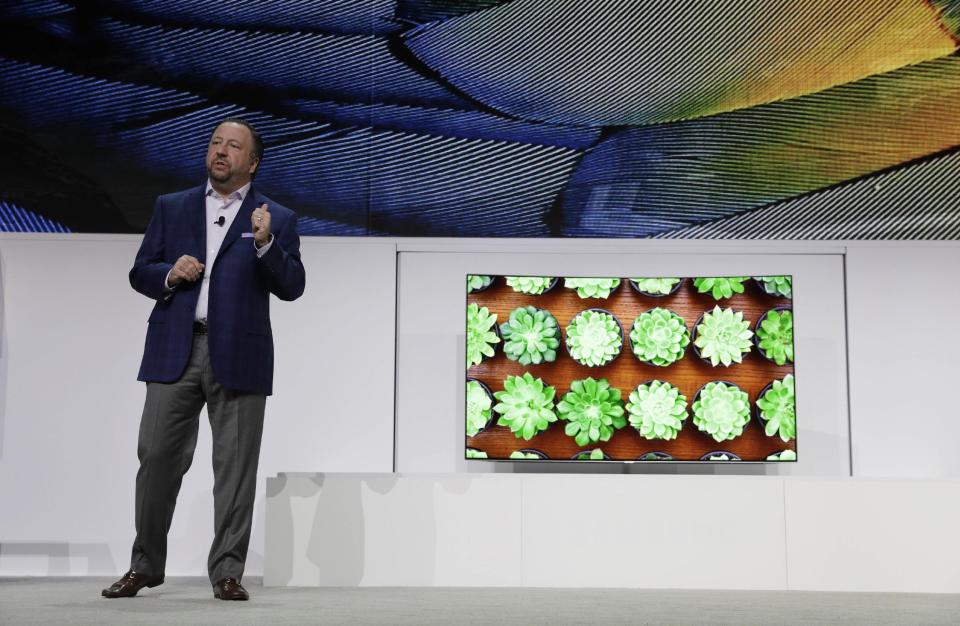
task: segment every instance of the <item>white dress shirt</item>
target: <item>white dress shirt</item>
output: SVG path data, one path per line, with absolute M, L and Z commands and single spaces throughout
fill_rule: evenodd
M 194 320 L 205 322 L 207 318 L 210 278 L 216 257 L 228 231 L 251 187 L 251 182 L 233 192 L 225 198 L 215 191 L 208 180 L 205 193 L 206 229 L 206 258 Z M 269 242 L 259 249 L 254 245 L 258 258 L 266 254 L 273 242 L 272 232 Z M 221 216 L 225 219 L 222 226 L 217 223 Z M 166 284 L 167 289 L 172 289 L 169 284 L 169 272 Z

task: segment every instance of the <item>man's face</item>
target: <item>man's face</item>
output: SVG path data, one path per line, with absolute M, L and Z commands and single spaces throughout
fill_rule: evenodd
M 211 137 L 206 158 L 206 162 L 209 178 L 213 181 L 231 189 L 237 189 L 249 182 L 258 164 L 252 157 L 251 151 L 252 145 L 252 138 L 248 129 L 240 124 L 230 123 L 223 123 L 216 129 Z

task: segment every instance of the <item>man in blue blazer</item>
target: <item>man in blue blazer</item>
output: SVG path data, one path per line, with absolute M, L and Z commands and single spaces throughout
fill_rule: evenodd
M 136 481 L 136 533 L 129 572 L 101 594 L 111 598 L 134 596 L 141 589 L 163 583 L 168 532 L 182 478 L 192 462 L 203 404 L 207 405 L 213 440 L 215 535 L 208 559 L 208 572 L 216 599 L 245 600 L 249 597 L 241 582 L 250 534 L 265 403 L 273 388 L 273 342 L 269 315 L 270 293 L 283 300 L 294 300 L 304 292 L 305 274 L 300 256 L 296 214 L 255 191 L 252 182 L 264 152 L 260 136 L 250 124 L 240 119 L 227 119 L 212 132 L 206 159 L 208 182 L 203 186 L 159 197 L 129 278 L 133 288 L 156 302 L 149 318 L 144 354 L 138 378 L 148 384 L 138 443 L 139 469 Z

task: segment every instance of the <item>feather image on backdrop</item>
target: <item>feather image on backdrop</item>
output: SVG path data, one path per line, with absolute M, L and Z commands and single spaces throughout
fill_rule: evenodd
M 960 232 L 960 0 L 873 0 L 861 3 L 811 0 L 281 0 L 266 2 L 194 0 L 0 0 L 0 136 L 5 147 L 0 178 L 0 231 L 143 233 L 156 194 L 200 183 L 205 134 L 226 116 L 246 116 L 266 138 L 266 153 L 256 183 L 300 213 L 300 234 L 365 236 L 758 238 L 781 239 L 957 239 Z

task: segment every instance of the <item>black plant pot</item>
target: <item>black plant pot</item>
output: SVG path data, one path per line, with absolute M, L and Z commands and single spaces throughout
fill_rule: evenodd
M 734 461 L 743 461 L 739 456 L 728 451 L 718 450 L 702 455 L 699 460 L 708 462 L 723 463 Z M 730 458 L 727 460 L 710 460 L 710 456 L 725 455 Z
M 636 325 L 636 321 L 640 316 L 639 314 L 631 327 L 631 333 L 628 333 L 630 352 L 642 363 L 656 367 L 668 367 L 677 363 L 685 357 L 687 349 L 692 345 L 693 341 L 692 334 L 688 327 L 687 332 L 689 340 L 680 357 L 675 361 L 667 365 L 659 365 L 647 360 L 640 359 L 636 354 L 632 337 L 632 328 Z M 682 320 L 685 327 L 686 327 L 686 320 L 681 316 L 670 309 L 665 309 Z M 644 311 L 641 315 L 648 312 L 649 311 Z
M 549 292 L 555 288 L 559 282 L 559 278 L 553 276 L 549 284 L 544 290 L 544 291 L 538 294 L 534 294 L 518 291 L 508 285 L 509 288 L 516 293 L 526 296 L 530 296 L 535 297 L 543 295 Z M 506 283 L 506 276 L 503 281 Z
M 562 338 L 561 328 L 559 322 L 551 312 L 545 308 L 539 307 L 532 307 L 538 311 L 542 311 L 555 321 L 556 329 L 555 339 L 559 342 L 556 351 L 559 355 Z M 506 340 L 502 328 L 507 322 L 497 325 L 498 329 L 498 335 L 501 339 L 502 346 L 501 350 L 506 358 L 510 361 L 519 363 L 519 360 L 508 355 L 505 350 L 505 346 Z M 543 361 L 538 364 L 531 363 L 523 366 L 528 367 L 554 362 L 555 361 Z M 524 307 L 517 308 L 525 308 L 531 304 Z
M 491 282 L 485 286 L 475 289 L 471 291 L 468 291 L 468 295 L 479 293 L 487 290 L 491 288 L 496 282 L 498 276 L 492 276 Z M 469 275 L 474 275 L 473 273 Z M 487 276 L 486 274 L 482 276 Z
M 574 454 L 571 458 L 572 460 L 591 461 L 591 460 L 595 461 L 598 459 L 589 459 L 589 451 L 581 451 Z M 612 459 L 604 452 L 601 460 L 605 461 L 609 461 Z
M 657 298 L 664 298 L 675 294 L 682 286 L 687 279 L 681 277 L 678 283 L 672 287 L 670 291 L 666 294 L 653 293 L 641 290 L 632 279 L 628 279 L 628 281 L 633 289 L 633 290 L 642 295 Z
M 754 333 L 752 341 L 758 352 L 764 359 L 775 363 L 774 359 L 768 356 L 765 350 L 760 347 L 761 340 L 758 332 L 761 328 L 761 324 L 767 319 L 768 315 L 771 311 L 776 311 L 780 312 L 785 311 L 790 311 L 792 314 L 792 307 L 786 306 L 777 306 L 767 311 L 758 319 L 754 328 Z M 787 359 L 786 363 L 791 363 L 794 361 Z
M 768 421 L 762 417 L 760 408 L 758 402 L 772 387 L 775 381 L 769 381 L 760 391 L 757 396 L 756 400 L 752 405 L 753 417 L 759 425 L 765 436 L 766 436 L 765 428 Z M 770 438 L 775 438 L 779 441 L 783 441 L 778 432 L 773 435 L 769 435 Z M 784 442 L 785 445 L 788 442 Z
M 629 420 L 629 412 L 626 412 L 628 426 L 644 441 L 666 441 L 658 438 L 656 439 L 648 439 L 642 436 L 639 431 Z M 679 387 L 667 381 L 656 379 L 649 379 L 637 384 L 639 385 L 630 389 L 631 394 L 637 387 L 644 385 L 648 385 L 656 380 L 660 382 L 669 384 L 679 390 Z M 683 420 L 680 431 L 682 429 L 685 423 L 689 423 L 692 412 L 690 411 L 689 404 L 687 404 L 687 419 Z M 685 401 L 686 403 L 686 399 L 684 395 Z M 679 437 L 679 430 L 678 435 Z
M 673 457 L 669 454 L 664 452 L 656 451 L 652 451 L 644 454 L 637 458 L 638 461 L 650 462 L 661 461 L 672 461 Z
M 576 293 L 578 298 L 582 300 L 603 300 L 608 298 L 612 296 L 616 291 L 620 289 L 625 279 L 619 278 L 620 281 L 616 286 L 612 288 L 607 296 L 603 298 L 596 297 L 584 298 L 580 298 L 579 294 L 575 288 L 569 288 L 572 292 Z M 590 277 L 593 278 L 617 278 L 619 277 Z M 565 283 L 563 287 L 568 288 Z M 573 278 L 579 278 L 578 276 Z
M 482 428 L 477 432 L 477 436 L 487 430 L 494 423 L 497 418 L 497 415 L 492 407 L 496 404 L 496 400 L 491 390 L 485 383 L 478 379 L 470 377 L 466 377 L 467 384 L 471 381 L 478 383 L 485 392 L 491 401 L 490 417 Z
M 700 348 L 695 344 L 698 334 L 697 329 L 702 322 L 704 316 L 710 311 L 706 311 L 699 316 L 691 332 L 690 346 L 697 357 L 712 367 L 731 367 L 739 363 L 732 363 L 728 366 L 721 363 L 713 365 L 709 358 L 705 358 L 702 356 Z M 742 354 L 741 361 L 749 356 L 750 352 Z M 754 337 L 751 341 L 755 340 L 755 331 L 754 333 Z M 748 328 L 750 328 L 749 321 L 748 319 Z
M 708 383 L 722 383 L 726 385 L 731 386 L 741 391 L 745 391 L 737 385 L 729 381 L 717 379 L 717 380 L 708 381 L 701 386 L 690 401 L 690 421 L 697 430 L 708 436 L 711 436 L 707 433 L 699 429 L 694 422 L 695 412 L 693 406 L 699 400 L 702 391 Z M 736 438 L 741 437 L 746 430 L 750 425 L 750 420 L 748 419 L 741 432 Z M 748 405 L 755 408 L 755 405 L 750 405 L 749 394 L 748 394 Z
M 534 454 L 539 458 L 537 459 L 545 460 L 549 458 L 545 453 L 536 449 L 524 448 L 517 451 L 528 454 Z M 535 459 L 510 459 L 508 456 L 508 460 L 515 461 L 531 461 Z
M 774 450 L 767 454 L 764 458 L 765 461 L 772 463 L 797 463 L 798 459 L 791 460 L 785 461 L 781 460 L 773 461 L 767 461 L 767 457 L 787 451 L 790 448 L 779 448 L 781 449 Z
M 566 351 L 576 363 L 585 367 L 603 367 L 609 365 L 614 361 L 622 354 L 624 341 L 624 333 L 622 325 L 618 318 L 610 311 L 600 308 L 590 308 L 579 312 L 571 320 L 571 321 L 564 330 L 563 335 L 563 344 Z M 616 324 L 621 345 L 620 350 L 615 356 L 608 361 L 599 365 L 587 365 L 574 358 L 571 353 L 568 343 L 568 335 L 567 330 L 581 315 L 588 311 L 592 311 L 604 313 L 612 317 Z
M 773 298 L 792 299 L 792 295 L 790 296 L 786 296 L 779 293 L 773 292 L 766 288 L 765 284 L 762 280 L 758 280 L 757 277 L 751 277 L 752 282 L 756 285 L 758 290 L 764 294 Z

